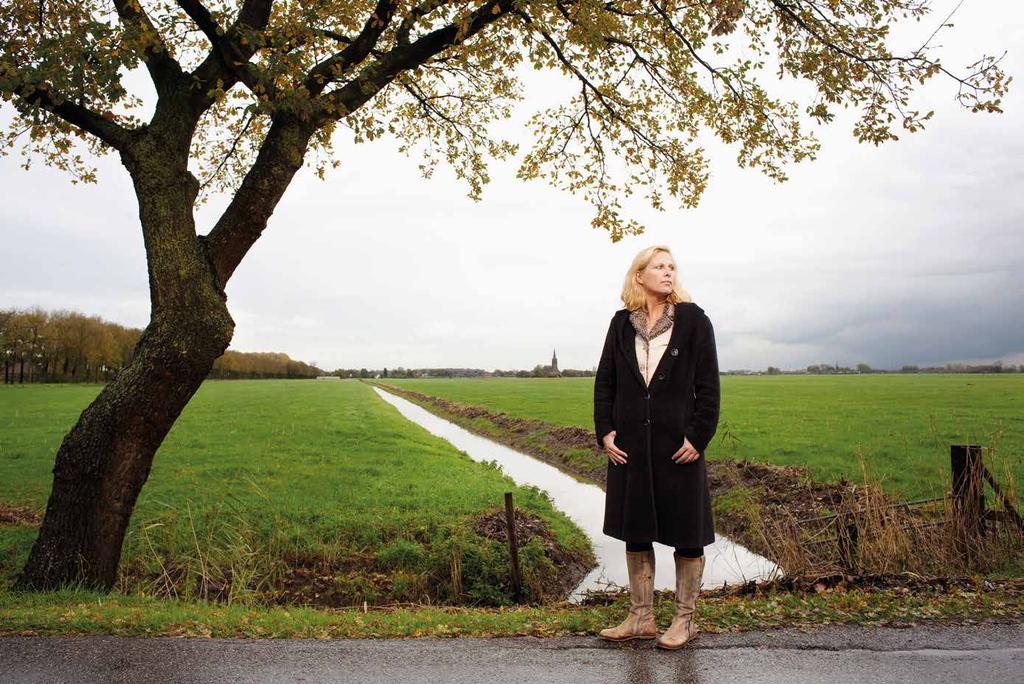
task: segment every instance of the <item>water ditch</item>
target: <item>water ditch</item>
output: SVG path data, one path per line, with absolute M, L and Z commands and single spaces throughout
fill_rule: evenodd
M 518 484 L 535 486 L 548 492 L 556 508 L 564 513 L 589 536 L 597 559 L 597 565 L 569 595 L 570 601 L 579 601 L 586 591 L 628 585 L 624 557 L 625 543 L 603 534 L 604 491 L 598 486 L 581 481 L 542 461 L 480 436 L 433 414 L 412 402 L 374 386 L 374 391 L 383 399 L 395 407 L 403 416 L 450 443 L 477 461 L 494 461 Z M 716 543 L 705 547 L 706 563 L 703 581 L 704 588 L 766 580 L 781 574 L 781 570 L 771 561 L 716 533 Z M 656 562 L 655 585 L 657 589 L 674 590 L 674 565 L 671 547 L 655 544 Z

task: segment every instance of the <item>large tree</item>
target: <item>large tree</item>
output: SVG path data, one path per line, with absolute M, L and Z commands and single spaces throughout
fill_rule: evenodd
M 926 15 L 927 0 L 312 0 L 307 2 L 199 0 L 5 0 L 0 7 L 0 93 L 14 104 L 3 145 L 91 182 L 90 154 L 117 153 L 135 188 L 148 265 L 152 314 L 130 362 L 83 413 L 56 453 L 53 487 L 42 526 L 17 587 L 47 589 L 72 581 L 109 589 L 115 578 L 125 530 L 158 446 L 232 337 L 234 324 L 226 306 L 225 285 L 263 230 L 286 189 L 307 158 L 320 174 L 332 163 L 331 136 L 341 133 L 363 142 L 389 134 L 425 152 L 427 173 L 440 158 L 450 163 L 476 199 L 487 180 L 487 161 L 515 155 L 517 146 L 491 136 L 489 123 L 507 116 L 520 93 L 519 67 L 560 71 L 570 84 L 564 104 L 538 113 L 531 121 L 532 147 L 521 159 L 521 178 L 546 177 L 558 187 L 583 194 L 596 209 L 593 223 L 616 240 L 643 227 L 621 215 L 620 199 L 641 188 L 658 209 L 669 194 L 686 207 L 696 204 L 707 182 L 707 160 L 697 136 L 707 130 L 738 149 L 738 162 L 781 180 L 787 164 L 813 156 L 818 145 L 807 124 L 829 122 L 840 107 L 859 110 L 854 135 L 874 144 L 920 128 L 932 113 L 915 111 L 909 104 L 913 89 L 938 73 L 951 77 L 959 102 L 976 111 L 997 111 L 1008 82 L 995 57 L 984 56 L 957 75 L 938 62 L 928 42 L 904 53 L 889 46 L 891 26 Z M 811 83 L 805 103 L 773 96 L 764 85 L 773 73 Z M 206 194 L 221 192 L 231 199 L 213 226 L 196 226 L 196 207 Z M 128 91 L 146 72 L 156 95 Z

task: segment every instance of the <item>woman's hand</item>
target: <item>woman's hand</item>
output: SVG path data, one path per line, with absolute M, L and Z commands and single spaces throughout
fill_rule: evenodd
M 605 435 L 602 439 L 606 452 L 610 461 L 614 464 L 626 464 L 628 455 L 616 446 L 614 440 L 617 432 L 613 430 Z
M 672 456 L 672 460 L 678 464 L 688 463 L 693 461 L 700 457 L 700 453 L 696 450 L 686 437 L 684 435 L 684 442 L 682 447 Z

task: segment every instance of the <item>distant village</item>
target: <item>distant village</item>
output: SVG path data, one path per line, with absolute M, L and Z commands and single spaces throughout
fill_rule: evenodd
M 596 367 L 587 370 L 567 369 L 560 369 L 558 365 L 557 350 L 553 350 L 551 363 L 547 365 L 538 364 L 531 370 L 505 370 L 497 369 L 493 371 L 471 368 L 429 368 L 407 369 L 400 367 L 389 369 L 338 369 L 330 375 L 346 378 L 420 378 L 443 377 L 586 377 L 595 375 Z

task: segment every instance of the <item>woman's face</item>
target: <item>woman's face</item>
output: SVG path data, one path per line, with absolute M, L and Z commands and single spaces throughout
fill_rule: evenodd
M 650 294 L 667 296 L 672 290 L 675 284 L 675 265 L 671 256 L 665 252 L 659 250 L 644 269 L 639 272 L 636 277 L 640 285 Z

